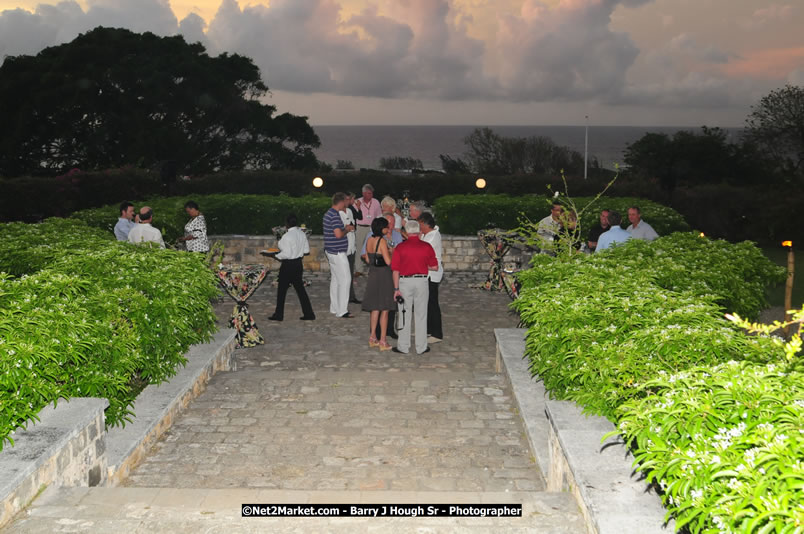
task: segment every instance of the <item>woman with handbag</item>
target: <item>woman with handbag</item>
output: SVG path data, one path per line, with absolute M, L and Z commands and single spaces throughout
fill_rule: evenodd
M 370 312 L 370 329 L 369 347 L 379 347 L 380 351 L 386 351 L 392 348 L 386 341 L 388 322 L 388 311 L 396 308 L 396 303 L 394 299 L 394 283 L 390 267 L 391 259 L 391 253 L 384 237 L 388 232 L 389 222 L 383 217 L 378 217 L 373 220 L 371 224 L 372 235 L 366 240 L 366 253 L 363 258 L 369 266 L 369 271 L 366 289 L 362 304 L 362 310 Z M 380 327 L 380 338 L 375 337 L 375 333 L 378 322 Z

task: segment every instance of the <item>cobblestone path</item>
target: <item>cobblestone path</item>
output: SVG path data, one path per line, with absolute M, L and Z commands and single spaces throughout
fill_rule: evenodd
M 402 355 L 368 348 L 368 314 L 359 311 L 359 305 L 349 304 L 356 319 L 339 319 L 328 313 L 328 283 L 316 280 L 309 289 L 318 320 L 298 321 L 301 312 L 293 290 L 289 294 L 284 323 L 267 321 L 274 308 L 275 289 L 267 282 L 250 301 L 250 308 L 267 343 L 263 346 L 235 351 L 237 371 L 218 373 L 126 482 L 127 486 L 185 488 L 253 488 L 311 490 L 481 491 L 486 492 L 542 490 L 545 482 L 531 456 L 506 379 L 494 371 L 494 327 L 516 327 L 516 318 L 507 311 L 508 297 L 468 288 L 466 283 L 443 283 L 441 294 L 445 339 L 423 355 Z M 217 306 L 218 316 L 224 319 L 232 307 L 228 301 Z

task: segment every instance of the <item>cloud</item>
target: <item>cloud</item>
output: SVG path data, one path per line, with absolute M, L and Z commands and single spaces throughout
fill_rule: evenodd
M 726 63 L 730 60 L 739 57 L 735 54 L 723 51 L 712 45 L 701 45 L 693 38 L 687 34 L 683 33 L 676 36 L 668 43 L 667 48 L 669 51 L 686 53 L 698 60 L 710 63 Z
M 797 69 L 790 72 L 787 79 L 788 83 L 792 85 L 804 86 L 804 69 Z
M 509 9 L 518 1 L 518 10 L 494 8 L 493 0 L 379 0 L 381 5 L 345 12 L 340 0 L 271 0 L 269 7 L 222 0 L 215 15 L 208 21 L 193 13 L 178 22 L 167 0 L 88 0 L 85 10 L 74 0 L 65 0 L 53 5 L 39 5 L 34 13 L 19 9 L 0 12 L 0 55 L 33 54 L 45 47 L 66 42 L 99 25 L 117 26 L 164 35 L 182 34 L 189 42 L 200 42 L 213 54 L 224 52 L 244 54 L 254 59 L 270 89 L 295 93 L 390 98 L 525 102 L 582 101 L 627 102 L 683 103 L 686 97 L 717 104 L 733 98 L 717 98 L 718 93 L 736 94 L 727 79 L 754 59 L 743 59 L 684 34 L 678 35 L 661 50 L 641 52 L 628 35 L 610 29 L 616 8 L 635 8 L 654 1 L 643 0 L 505 0 Z M 790 6 L 774 4 L 754 14 L 756 19 L 769 20 L 789 14 Z M 651 75 L 638 83 L 633 79 L 634 65 L 644 64 Z M 699 70 L 691 73 L 678 58 L 693 59 Z M 480 25 L 490 32 L 481 40 L 471 31 Z M 672 16 L 664 16 L 664 26 L 674 24 Z M 787 63 L 783 78 L 794 69 Z M 483 13 L 496 15 L 479 21 Z

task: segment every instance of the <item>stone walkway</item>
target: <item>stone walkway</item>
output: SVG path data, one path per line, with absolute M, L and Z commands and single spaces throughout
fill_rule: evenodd
M 584 521 L 570 493 L 544 493 L 544 479 L 531 454 L 507 379 L 494 371 L 495 343 L 493 328 L 515 327 L 518 319 L 508 312 L 506 295 L 469 289 L 465 279 L 441 285 L 445 340 L 423 356 L 383 352 L 367 347 L 368 315 L 350 303 L 355 319 L 338 319 L 328 313 L 328 283 L 318 279 L 308 288 L 318 320 L 310 322 L 297 320 L 302 311 L 291 289 L 282 324 L 266 320 L 274 308 L 275 289 L 267 282 L 248 302 L 267 343 L 263 346 L 235 351 L 236 371 L 215 374 L 205 390 L 176 421 L 121 488 L 50 488 L 7 529 L 12 533 L 87 532 L 384 532 L 474 532 L 579 534 L 585 532 Z M 241 518 L 240 503 L 299 503 L 476 503 L 523 504 L 523 518 Z M 233 307 L 229 299 L 215 308 L 223 323 Z
M 500 491 L 543 490 L 544 480 L 531 456 L 505 377 L 494 372 L 495 341 L 492 328 L 516 326 L 516 318 L 507 311 L 508 297 L 445 282 L 441 294 L 446 339 L 424 355 L 400 355 L 367 347 L 368 315 L 351 303 L 355 319 L 338 319 L 328 313 L 328 284 L 316 281 L 309 289 L 318 320 L 309 322 L 297 320 L 302 313 L 292 290 L 282 324 L 266 320 L 273 311 L 275 290 L 267 282 L 252 299 L 252 312 L 267 342 L 263 346 L 236 351 L 237 371 L 215 375 L 203 395 L 195 400 L 127 481 L 126 486 L 187 488 L 268 488 L 310 490 Z M 232 306 L 228 302 L 218 306 L 218 317 L 225 317 Z

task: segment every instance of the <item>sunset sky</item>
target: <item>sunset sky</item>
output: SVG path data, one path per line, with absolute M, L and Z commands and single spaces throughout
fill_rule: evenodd
M 521 124 L 546 125 L 582 124 L 587 114 L 592 125 L 740 126 L 755 102 L 769 91 L 789 83 L 804 86 L 804 2 L 790 0 L 775 2 L 740 0 L 433 0 L 87 0 L 42 3 L 32 0 L 0 0 L 0 56 L 36 53 L 44 47 L 65 42 L 98 25 L 117 26 L 164 35 L 183 34 L 189 41 L 201 41 L 211 53 L 238 52 L 252 57 L 272 91 L 271 101 L 282 111 L 309 116 L 312 124 Z

